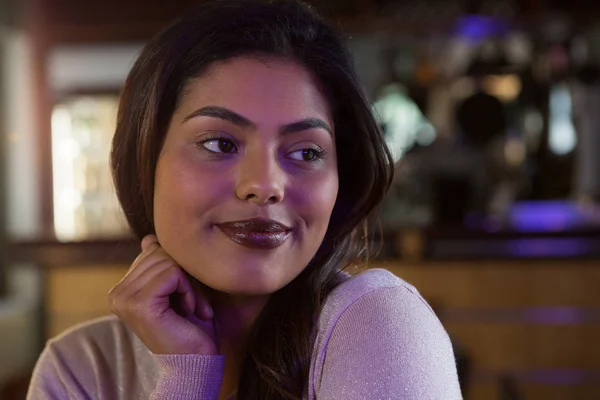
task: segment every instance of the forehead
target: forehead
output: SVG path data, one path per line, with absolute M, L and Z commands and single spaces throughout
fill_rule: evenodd
M 318 81 L 309 70 L 295 62 L 282 59 L 268 59 L 242 57 L 212 64 L 200 77 L 193 80 L 186 86 L 176 113 L 191 112 L 198 108 L 210 105 L 227 107 L 250 118 L 278 117 L 282 119 L 317 116 L 331 121 L 330 107 Z

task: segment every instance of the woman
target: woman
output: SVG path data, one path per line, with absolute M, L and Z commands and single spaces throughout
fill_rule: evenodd
M 295 2 L 223 1 L 206 4 L 168 27 L 146 46 L 127 78 L 122 94 L 111 160 L 118 196 L 133 232 L 141 239 L 142 251 L 120 283 L 109 293 L 109 303 L 115 315 L 79 326 L 49 342 L 36 367 L 28 398 L 177 399 L 459 399 L 460 395 L 450 340 L 430 308 L 413 287 L 383 270 L 371 270 L 352 276 L 342 269 L 364 262 L 368 253 L 366 221 L 380 203 L 391 181 L 391 158 L 361 90 L 350 57 L 339 36 L 306 7 Z

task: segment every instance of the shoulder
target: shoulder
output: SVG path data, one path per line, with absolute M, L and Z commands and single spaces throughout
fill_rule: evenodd
M 431 307 L 414 286 L 385 269 L 371 269 L 350 277 L 333 291 L 326 301 L 319 319 L 319 333 L 321 340 L 329 346 L 332 340 L 339 342 L 346 340 L 352 341 L 362 334 L 363 339 L 379 340 L 383 352 L 386 344 L 396 346 L 405 345 L 413 346 L 416 341 L 422 342 L 426 347 L 434 342 L 446 345 L 450 343 L 449 338 L 442 324 Z
M 117 331 L 121 334 L 126 332 L 124 325 L 115 315 L 109 315 L 97 318 L 81 323 L 75 325 L 49 340 L 48 344 L 59 343 L 68 340 L 78 340 L 84 338 L 96 338 L 105 337 L 108 332 L 116 333 L 114 332 Z
M 354 393 L 356 398 L 386 398 L 401 391 L 404 395 L 396 398 L 443 399 L 460 398 L 454 357 L 450 340 L 443 326 L 431 308 L 415 287 L 386 270 L 371 269 L 349 278 L 335 289 L 328 298 L 320 315 L 318 331 L 314 346 L 310 378 L 313 392 L 325 398 L 333 398 L 346 391 Z M 340 382 L 352 382 L 351 387 Z
M 338 286 L 328 297 L 324 305 L 320 318 L 320 325 L 329 325 L 334 324 L 340 316 L 353 306 L 366 306 L 388 301 L 394 301 L 394 306 L 404 310 L 414 310 L 435 315 L 431 308 L 415 287 L 387 270 L 377 268 L 367 270 L 352 276 Z
M 132 334 L 116 316 L 107 316 L 77 325 L 54 338 L 48 341 L 36 365 L 30 389 L 33 392 L 37 390 L 44 392 L 68 393 L 70 396 L 122 398 L 123 392 L 144 391 L 146 378 L 153 379 L 152 357 L 149 352 L 136 336 Z M 140 371 L 140 365 L 145 367 L 144 372 Z M 142 380 L 137 378 L 145 376 Z
M 95 360 L 100 358 L 107 359 L 118 357 L 120 353 L 127 352 L 135 352 L 138 344 L 138 340 L 116 316 L 107 316 L 85 322 L 75 326 L 48 341 L 46 347 L 67 356 L 73 355 L 77 355 L 80 360 L 82 357 Z

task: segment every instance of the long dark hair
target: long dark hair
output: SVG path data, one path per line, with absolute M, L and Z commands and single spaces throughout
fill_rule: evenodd
M 239 56 L 247 56 L 293 60 L 306 68 L 316 77 L 332 108 L 338 159 L 339 191 L 328 229 L 322 244 L 305 270 L 290 284 L 273 294 L 254 324 L 247 343 L 247 352 L 238 389 L 239 399 L 301 399 L 307 388 L 310 361 L 316 326 L 323 302 L 341 280 L 340 270 L 369 256 L 368 241 L 371 234 L 367 229 L 369 218 L 378 208 L 389 187 L 393 175 L 392 159 L 357 78 L 352 59 L 341 36 L 324 22 L 310 7 L 296 1 L 227 0 L 207 3 L 178 19 L 147 44 L 130 72 L 122 92 L 111 156 L 111 165 L 118 196 L 130 227 L 138 238 L 154 232 L 153 213 L 154 178 L 158 155 L 169 123 L 186 85 L 199 76 L 213 63 Z

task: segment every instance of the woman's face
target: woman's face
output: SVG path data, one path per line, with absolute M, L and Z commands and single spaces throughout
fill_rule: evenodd
M 188 86 L 172 117 L 158 161 L 155 180 L 154 211 L 156 233 L 163 248 L 189 273 L 201 282 L 214 289 L 232 294 L 257 295 L 273 293 L 293 280 L 307 265 L 318 249 L 325 235 L 338 191 L 338 180 L 334 129 L 330 107 L 311 74 L 298 64 L 283 60 L 264 61 L 242 57 L 215 64 Z

